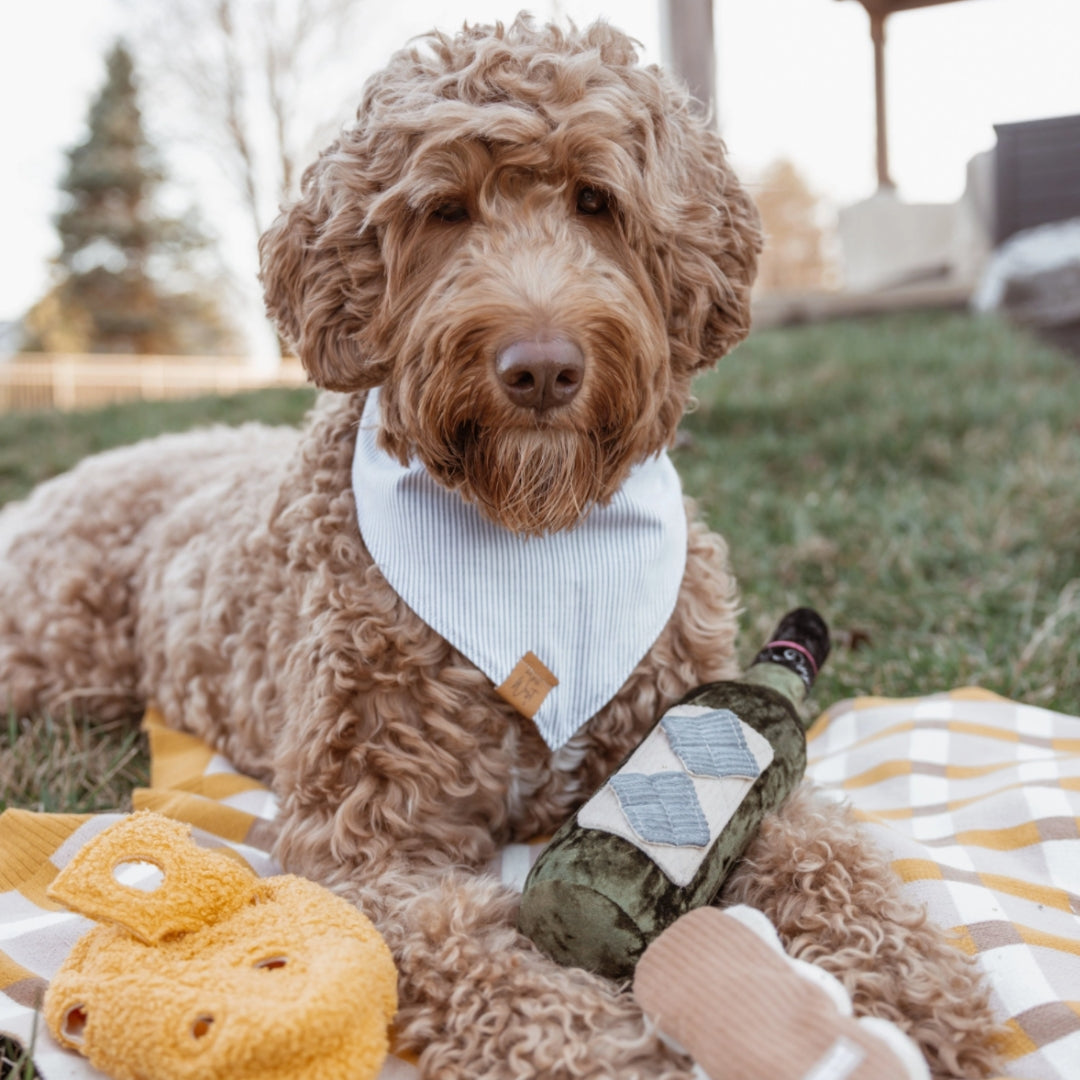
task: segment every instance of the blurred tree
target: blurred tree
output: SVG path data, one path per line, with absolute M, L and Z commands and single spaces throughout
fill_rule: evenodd
M 821 203 L 792 163 L 786 160 L 778 160 L 768 167 L 754 191 L 754 196 L 763 220 L 766 238 L 757 281 L 758 287 L 763 291 L 823 289 L 836 286 L 836 267 L 828 252 L 828 235 L 821 221 Z
M 107 80 L 90 107 L 87 139 L 67 152 L 68 166 L 60 185 L 67 204 L 55 220 L 61 243 L 53 287 L 26 316 L 27 348 L 34 350 L 124 353 L 178 353 L 222 351 L 236 343 L 206 283 L 199 280 L 198 259 L 209 243 L 191 214 L 182 220 L 159 212 L 156 197 L 165 175 L 146 135 L 138 103 L 133 58 L 124 43 L 116 43 L 107 56 Z
M 178 133 L 210 153 L 228 175 L 248 214 L 255 240 L 266 229 L 281 203 L 295 194 L 302 165 L 326 135 L 328 139 L 346 117 L 345 100 L 353 110 L 361 81 L 356 68 L 359 16 L 364 0 L 162 0 L 129 0 L 138 25 L 141 45 L 152 59 L 156 82 L 171 104 L 183 99 L 187 108 L 172 110 Z M 365 31 L 370 35 L 370 13 Z
M 363 0 L 125 0 L 138 36 L 140 55 L 148 58 L 155 103 L 176 144 L 196 152 L 187 162 L 209 161 L 210 171 L 224 173 L 248 226 L 245 231 L 235 208 L 219 206 L 216 185 L 207 184 L 208 206 L 216 210 L 225 236 L 238 290 L 244 295 L 247 312 L 263 311 L 255 273 L 257 240 L 287 200 L 295 195 L 302 168 L 354 112 L 365 73 L 365 52 L 378 57 L 377 17 Z M 278 352 L 285 353 L 284 343 L 278 338 Z

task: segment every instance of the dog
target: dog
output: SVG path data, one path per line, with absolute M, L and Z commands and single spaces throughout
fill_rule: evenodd
M 389 502 L 423 481 L 432 507 L 461 508 L 510 551 L 545 549 L 618 501 L 644 469 L 660 469 L 689 397 L 690 382 L 748 334 L 751 287 L 762 240 L 758 216 L 716 136 L 672 77 L 639 63 L 631 40 L 605 23 L 566 31 L 519 16 L 511 25 L 475 26 L 414 41 L 367 83 L 356 119 L 304 174 L 300 195 L 261 239 L 261 270 L 268 310 L 323 393 L 301 433 L 253 426 L 165 437 L 93 457 L 0 514 L 0 698 L 18 714 L 80 706 L 104 717 L 132 714 L 153 699 L 170 725 L 198 734 L 246 772 L 270 782 L 281 803 L 276 853 L 284 868 L 320 881 L 362 907 L 387 937 L 402 975 L 398 1043 L 419 1052 L 424 1073 L 441 1077 L 688 1077 L 687 1060 L 660 1042 L 622 988 L 584 971 L 556 967 L 515 931 L 516 896 L 482 871 L 502 843 L 550 833 L 590 794 L 661 714 L 694 686 L 735 675 L 738 597 L 725 546 L 681 501 L 666 534 L 678 557 L 653 608 L 664 615 L 609 697 L 566 738 L 538 726 L 544 704 L 523 704 L 459 644 L 420 617 L 373 555 L 359 522 L 386 476 Z M 791 953 L 821 964 L 842 979 L 860 1012 L 894 1020 L 917 1041 L 938 1076 L 981 1076 L 995 1066 L 986 993 L 971 964 L 899 894 L 892 872 L 843 810 L 804 787 L 767 821 L 726 887 L 724 902 L 746 901 L 767 913 Z M 484 584 L 484 570 L 446 562 L 447 550 L 417 547 L 408 522 L 385 556 L 426 565 L 428 597 L 458 581 L 463 604 Z M 575 555 L 542 570 L 533 594 L 557 593 L 578 568 Z M 526 696 L 547 694 L 559 676 L 540 655 L 524 677 Z M 602 666 L 613 640 L 589 635 L 581 669 Z M 514 609 L 515 569 L 495 604 Z

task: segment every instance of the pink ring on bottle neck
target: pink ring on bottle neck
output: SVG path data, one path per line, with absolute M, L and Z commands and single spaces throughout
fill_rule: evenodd
M 817 677 L 818 671 L 818 666 L 812 654 L 805 647 L 798 643 L 786 640 L 776 640 L 768 643 L 764 648 L 785 647 L 792 648 L 804 655 L 810 662 L 815 678 Z

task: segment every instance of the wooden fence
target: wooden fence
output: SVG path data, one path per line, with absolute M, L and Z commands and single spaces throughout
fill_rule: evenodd
M 271 386 L 299 386 L 307 379 L 298 361 L 284 360 L 275 372 L 261 371 L 244 359 L 229 357 L 128 356 L 36 354 L 19 356 L 0 364 L 0 411 L 43 409 L 73 410 L 116 402 L 186 397 L 204 394 L 225 394 Z

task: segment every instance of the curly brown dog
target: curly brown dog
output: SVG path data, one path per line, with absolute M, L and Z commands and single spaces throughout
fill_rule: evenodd
M 555 967 L 514 931 L 515 896 L 481 871 L 502 844 L 554 830 L 666 709 L 690 688 L 735 673 L 736 593 L 723 541 L 692 520 L 675 611 L 619 692 L 555 752 L 470 661 L 415 615 L 389 585 L 360 536 L 350 472 L 367 391 L 381 388 L 381 448 L 403 463 L 417 458 L 432 477 L 506 531 L 526 538 L 566 530 L 618 492 L 633 468 L 671 444 L 694 376 L 744 338 L 761 231 L 754 207 L 683 90 L 655 68 L 639 66 L 631 41 L 605 24 L 569 33 L 521 18 L 510 27 L 469 27 L 455 37 L 435 33 L 401 52 L 367 85 L 357 119 L 304 175 L 301 195 L 261 241 L 262 272 L 269 309 L 324 394 L 302 433 L 253 427 L 167 437 L 91 459 L 0 515 L 0 694 L 20 714 L 81 704 L 103 716 L 130 713 L 154 698 L 170 724 L 202 735 L 242 769 L 271 782 L 280 800 L 280 862 L 360 903 L 387 936 L 401 970 L 400 1042 L 421 1052 L 425 1075 L 444 1077 L 686 1077 L 688 1065 L 649 1031 L 628 994 L 592 974 Z M 841 977 L 860 1011 L 896 1021 L 918 1041 L 939 1076 L 980 1076 L 994 1065 L 986 1000 L 972 966 L 900 896 L 891 872 L 842 810 L 804 789 L 767 823 L 726 893 L 764 909 L 791 950 Z

